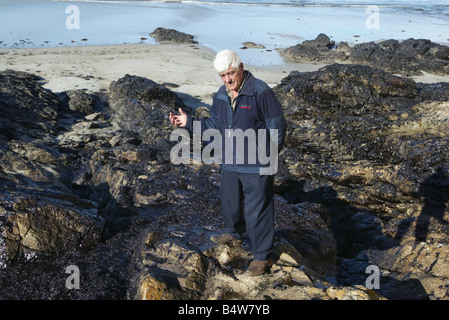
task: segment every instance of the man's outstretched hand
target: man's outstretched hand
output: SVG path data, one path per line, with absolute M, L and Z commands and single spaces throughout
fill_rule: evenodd
M 180 107 L 179 110 L 179 115 L 178 115 L 171 113 L 170 112 L 169 118 L 170 122 L 175 126 L 180 127 L 185 127 L 187 123 L 187 115 Z

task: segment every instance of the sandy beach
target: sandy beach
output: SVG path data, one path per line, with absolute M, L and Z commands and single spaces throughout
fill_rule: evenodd
M 324 33 L 337 43 L 343 41 L 354 44 L 385 39 L 396 39 L 421 38 L 446 44 L 448 26 L 444 19 L 444 11 L 435 16 L 432 7 L 421 6 L 405 9 L 401 6 L 379 6 L 379 27 L 367 28 L 366 23 L 370 18 L 370 13 L 367 9 L 368 2 L 362 1 L 357 6 L 341 6 L 337 3 L 323 2 L 323 6 L 303 6 L 291 7 L 289 3 L 282 5 L 264 5 L 263 1 L 258 5 L 232 5 L 228 3 L 195 1 L 190 3 L 155 1 L 67 1 L 29 0 L 17 1 L 0 0 L 0 20 L 6 27 L 0 29 L 0 71 L 10 69 L 29 72 L 41 76 L 45 87 L 55 92 L 76 89 L 83 89 L 92 92 L 108 90 L 110 83 L 128 74 L 142 76 L 159 83 L 165 83 L 188 104 L 195 106 L 211 104 L 211 95 L 222 84 L 211 65 L 216 51 L 224 49 L 233 49 L 241 56 L 247 70 L 273 87 L 293 70 L 304 71 L 315 71 L 326 64 L 320 63 L 286 63 L 276 49 L 286 48 L 314 38 L 320 33 Z M 157 27 L 171 28 L 194 35 L 200 45 L 180 44 L 158 44 L 149 34 Z M 70 8 L 74 3 L 79 12 L 80 25 L 78 29 L 67 28 L 67 21 L 71 21 Z M 414 79 L 420 82 L 433 82 L 448 81 L 447 77 L 426 74 Z M 246 40 L 263 45 L 265 49 L 240 49 Z
M 107 91 L 111 82 L 117 80 L 127 74 L 145 77 L 166 86 L 175 92 L 186 104 L 195 108 L 199 106 L 210 106 L 213 94 L 222 83 L 211 65 L 216 52 L 204 46 L 185 44 L 125 44 L 118 45 L 80 46 L 45 48 L 13 49 L 0 49 L 0 70 L 12 69 L 18 71 L 23 71 L 38 75 L 44 79 L 42 83 L 44 87 L 54 92 L 60 92 L 77 89 L 83 89 L 89 92 Z M 271 86 L 275 86 L 293 70 L 304 72 L 313 71 L 325 66 L 325 63 L 306 62 L 304 63 L 286 63 L 278 65 L 262 66 L 254 66 L 245 64 L 245 68 Z M 415 81 L 428 83 L 449 81 L 449 76 L 441 76 L 430 74 L 425 74 L 414 78 Z
M 196 107 L 202 105 L 210 105 L 212 95 L 222 83 L 213 68 L 212 63 L 215 55 L 214 51 L 204 46 L 184 44 L 161 44 L 157 45 L 141 44 L 127 44 L 125 45 L 90 46 L 22 49 L 6 49 L 0 50 L 0 70 L 9 69 L 28 72 L 42 77 L 44 87 L 54 92 L 60 92 L 76 89 L 84 89 L 89 92 L 107 91 L 111 82 L 117 80 L 127 74 L 145 77 L 161 84 L 163 83 L 180 96 L 186 104 Z M 257 66 L 245 65 L 246 69 L 251 71 L 258 77 L 267 82 L 271 87 L 275 85 L 292 70 L 309 71 L 316 70 L 325 65 L 318 63 L 287 63 L 276 66 Z

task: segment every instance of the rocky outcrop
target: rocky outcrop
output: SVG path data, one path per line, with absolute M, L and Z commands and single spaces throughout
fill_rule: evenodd
M 190 299 L 273 298 L 372 299 L 380 297 L 363 287 L 339 287 L 326 281 L 326 276 L 336 273 L 336 243 L 329 229 L 327 211 L 321 206 L 313 203 L 289 204 L 279 198 L 277 259 L 269 278 L 249 278 L 242 273 L 251 259 L 248 249 L 214 245 L 209 239 L 210 234 L 224 232 L 219 203 L 219 167 L 199 164 L 174 166 L 169 160 L 171 126 L 168 121 L 168 113 L 183 104 L 170 90 L 147 79 L 128 75 L 112 83 L 107 100 L 99 96 L 94 99 L 83 92 L 55 94 L 42 88 L 30 74 L 2 73 L 2 125 L 5 130 L 1 142 L 1 151 L 0 254 L 1 278 L 4 298 L 29 298 L 25 292 L 31 292 L 34 298 L 73 298 L 94 299 L 100 297 L 140 299 Z M 62 277 L 60 271 L 73 263 L 84 270 L 83 279 L 89 279 L 82 291 L 69 292 L 55 282 Z M 30 108 L 26 119 L 16 118 L 24 107 Z M 32 283 L 47 283 L 49 286 L 37 286 Z M 33 118 L 37 124 L 30 127 Z
M 78 246 L 83 247 L 87 247 L 98 244 L 102 237 L 102 232 L 104 224 L 104 219 L 98 215 L 96 204 L 85 200 L 76 199 L 63 199 L 68 197 L 66 196 L 55 195 L 56 199 L 51 198 L 52 195 L 38 196 L 27 196 L 20 198 L 14 200 L 11 212 L 7 216 L 7 224 L 8 228 L 5 233 L 6 248 L 8 254 L 11 259 L 15 258 L 21 248 L 27 252 L 40 252 L 63 251 Z M 58 200 L 58 196 L 62 198 Z
M 159 300 L 164 299 L 199 299 L 203 300 L 244 299 L 280 299 L 284 300 L 315 299 L 368 300 L 383 299 L 380 295 L 362 285 L 350 286 L 339 286 L 329 280 L 336 271 L 337 244 L 327 224 L 330 222 L 327 210 L 321 205 L 312 203 L 289 204 L 279 197 L 276 201 L 277 212 L 276 219 L 276 239 L 274 257 L 274 263 L 269 274 L 255 278 L 244 273 L 252 258 L 246 242 L 242 247 L 230 245 L 216 245 L 210 241 L 210 236 L 222 231 L 221 226 L 210 223 L 200 225 L 191 222 L 169 226 L 164 232 L 149 229 L 143 233 L 133 260 L 133 268 L 128 295 L 129 299 Z
M 62 93 L 62 97 L 59 97 L 65 105 L 67 105 L 70 110 L 79 112 L 84 115 L 88 115 L 94 113 L 96 108 L 97 103 L 100 103 L 99 99 L 97 96 L 84 92 L 84 90 L 69 90 L 69 91 Z
M 346 42 L 341 42 L 336 45 L 326 34 L 319 34 L 315 40 L 308 40 L 286 49 L 280 51 L 281 55 L 287 59 L 295 61 L 319 61 L 331 63 L 350 63 L 368 65 L 391 73 L 409 76 L 422 75 L 424 72 L 441 75 L 449 75 L 449 47 L 447 46 L 434 43 L 429 40 L 419 39 L 408 39 L 400 42 L 392 39 L 379 42 L 372 42 L 357 44 L 352 47 Z
M 167 114 L 178 106 L 178 101 L 163 88 L 147 79 L 129 76 L 112 83 L 110 89 L 110 106 L 113 113 L 111 119 L 116 119 L 122 128 L 137 133 L 142 145 L 132 148 L 126 145 L 126 152 L 118 146 L 96 151 L 89 162 L 90 181 L 96 186 L 107 185 L 109 193 L 121 207 L 136 208 L 140 215 L 154 219 L 150 226 L 143 234 L 141 242 L 130 267 L 133 271 L 127 295 L 128 299 L 219 299 L 237 297 L 248 299 L 267 296 L 276 299 L 284 299 L 290 296 L 283 290 L 290 285 L 294 293 L 296 281 L 307 278 L 310 292 L 299 286 L 297 298 L 310 296 L 328 299 L 336 297 L 368 299 L 380 297 L 365 288 L 340 288 L 325 281 L 326 277 L 336 272 L 336 244 L 327 224 L 326 210 L 317 204 L 305 203 L 300 206 L 279 203 L 280 211 L 277 220 L 278 236 L 282 244 L 278 245 L 279 260 L 273 270 L 273 276 L 268 279 L 252 280 L 242 273 L 252 258 L 247 250 L 223 246 L 215 246 L 208 238 L 214 233 L 223 232 L 222 227 L 218 185 L 219 179 L 219 169 L 215 166 L 196 165 L 186 166 L 175 166 L 169 163 L 169 134 L 172 129 L 167 120 Z M 138 154 L 131 159 L 121 160 L 118 155 Z M 307 262 L 308 276 L 296 270 L 304 267 Z M 153 94 L 141 94 L 153 86 L 157 87 Z M 314 289 L 316 282 L 323 283 L 321 291 Z M 282 282 L 288 281 L 278 290 L 271 290 Z M 285 271 L 285 259 L 293 261 Z M 238 277 L 249 283 L 242 286 Z M 229 277 L 238 279 L 229 284 Z M 138 92 L 141 98 L 137 99 L 133 92 Z M 298 258 L 302 253 L 306 258 Z M 286 257 L 289 253 L 295 258 Z M 139 123 L 134 126 L 137 117 Z M 249 284 L 260 287 L 256 289 Z M 159 90 L 166 92 L 160 95 Z M 208 192 L 203 189 L 207 185 Z
M 0 81 L 2 85 L 0 93 L 0 121 L 0 132 L 2 141 L 6 141 L 14 139 L 19 140 L 24 140 L 29 139 L 36 135 L 42 136 L 46 133 L 55 133 L 57 129 L 56 124 L 58 107 L 60 102 L 56 95 L 34 83 L 40 78 L 24 73 L 16 73 L 13 71 L 8 71 L 0 74 Z
M 252 258 L 246 242 L 243 247 L 216 245 L 208 237 L 224 231 L 219 196 L 219 166 L 196 163 L 175 165 L 169 161 L 172 129 L 167 114 L 181 106 L 191 113 L 169 89 L 146 78 L 128 75 L 112 83 L 107 94 L 55 94 L 42 88 L 34 76 L 10 71 L 0 74 L 0 194 L 0 278 L 2 299 L 395 299 L 446 299 L 448 231 L 447 126 L 449 91 L 448 84 L 422 84 L 366 66 L 335 64 L 311 73 L 292 73 L 275 88 L 289 124 L 286 146 L 280 155 L 279 171 L 276 177 L 276 253 L 271 273 L 249 278 L 244 272 Z M 79 290 L 68 290 L 64 285 L 67 275 L 63 272 L 69 264 L 79 266 L 83 281 Z M 367 270 L 371 265 L 380 269 L 380 288 L 369 287 Z M 196 110 L 203 115 L 208 110 Z
M 345 260 L 339 267 L 340 284 L 361 283 L 360 273 L 369 265 L 377 265 L 383 272 L 380 293 L 386 297 L 417 298 L 446 298 L 448 294 L 444 287 L 447 277 L 439 272 L 433 273 L 432 265 L 440 262 L 434 255 L 425 256 L 422 251 L 424 247 L 432 252 L 439 247 L 442 262 L 447 253 L 449 230 L 449 210 L 447 203 L 449 159 L 444 151 L 448 146 L 447 125 L 449 114 L 449 84 L 428 85 L 416 83 L 412 80 L 391 75 L 383 71 L 366 66 L 333 64 L 311 73 L 291 73 L 275 90 L 284 106 L 289 125 L 288 137 L 282 165 L 282 181 L 279 185 L 279 191 L 291 204 L 307 200 L 323 203 L 329 211 L 332 229 L 339 247 L 338 256 Z M 433 92 L 433 101 L 429 101 L 429 92 Z M 357 278 L 350 273 L 356 268 Z M 433 91 L 435 86 L 445 89 Z M 406 264 L 412 260 L 417 263 Z M 408 277 L 407 285 L 403 282 Z
M 1 130 L 0 141 L 0 191 L 2 195 L 0 202 L 0 228 L 2 232 L 3 244 L 0 265 L 4 265 L 6 260 L 11 260 L 41 251 L 50 252 L 63 251 L 72 246 L 88 247 L 100 243 L 104 221 L 97 213 L 97 204 L 80 198 L 70 190 L 67 184 L 70 180 L 70 170 L 66 169 L 70 165 L 71 155 L 63 152 L 57 146 L 56 134 L 60 128 L 58 121 L 58 111 L 61 106 L 60 101 L 56 95 L 40 86 L 33 75 L 8 71 L 0 75 L 0 126 Z
M 245 41 L 247 42 L 242 43 L 243 45 L 244 46 L 239 49 L 265 49 L 265 46 L 261 44 L 257 44 L 253 42 L 249 41 Z
M 345 60 L 346 56 L 345 51 L 341 50 L 331 50 L 335 48 L 335 42 L 330 40 L 328 36 L 324 34 L 320 34 L 313 40 L 306 40 L 301 43 L 283 50 L 280 50 L 281 55 L 286 58 L 291 60 L 298 61 L 322 61 Z
M 143 143 L 150 144 L 162 143 L 163 146 L 169 139 L 169 135 L 172 128 L 167 118 L 167 114 L 181 107 L 187 112 L 191 112 L 191 109 L 186 109 L 175 93 L 164 86 L 142 77 L 126 75 L 124 77 L 111 83 L 110 88 L 110 96 L 109 100 L 112 113 L 112 117 L 125 131 L 137 133 Z
M 215 246 L 209 245 L 208 249 L 202 250 L 194 246 L 181 235 L 168 239 L 157 240 L 151 232 L 143 243 L 142 248 L 136 258 L 137 271 L 128 294 L 130 299 L 149 300 L 163 300 L 168 299 L 187 300 L 197 299 L 218 300 L 241 299 L 251 300 L 258 299 L 308 300 L 312 299 L 365 300 L 382 299 L 379 295 L 363 286 L 351 286 L 339 287 L 320 279 L 319 275 L 309 266 L 309 262 L 290 244 L 283 240 L 277 243 L 275 247 L 276 263 L 272 266 L 270 274 L 264 276 L 252 277 L 245 274 L 245 269 L 249 264 L 251 257 L 246 249 L 224 245 Z M 211 231 L 194 229 L 193 231 L 203 235 L 210 235 Z
M 420 75 L 425 72 L 442 75 L 449 75 L 449 47 L 444 45 L 437 44 L 425 39 L 409 39 L 399 42 L 400 41 L 390 39 L 379 43 L 370 42 L 368 43 L 355 45 L 348 60 L 352 63 L 362 63 L 394 73 L 406 75 Z
M 192 35 L 181 32 L 174 29 L 168 29 L 160 27 L 159 27 L 154 30 L 154 31 L 150 33 L 150 36 L 154 38 L 159 42 L 181 43 L 192 44 L 198 44 L 198 41 L 194 40 L 194 36 Z

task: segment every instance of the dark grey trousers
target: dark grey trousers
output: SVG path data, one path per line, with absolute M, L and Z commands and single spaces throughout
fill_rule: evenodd
M 274 234 L 274 187 L 273 176 L 248 173 L 241 173 L 222 170 L 221 175 L 221 185 L 220 185 L 223 214 L 228 233 L 238 239 L 244 240 L 245 238 L 249 239 L 252 252 L 255 260 L 267 260 L 270 256 L 273 250 Z

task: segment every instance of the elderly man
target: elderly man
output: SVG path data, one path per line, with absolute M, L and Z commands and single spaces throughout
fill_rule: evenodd
M 241 245 L 243 240 L 248 239 L 254 258 L 247 270 L 247 274 L 255 276 L 263 274 L 269 270 L 272 264 L 271 254 L 273 250 L 274 234 L 274 192 L 273 173 L 266 174 L 266 163 L 258 159 L 254 161 L 249 161 L 254 155 L 245 148 L 234 147 L 223 149 L 223 158 L 227 160 L 222 164 L 220 190 L 223 214 L 228 233 L 210 238 L 216 243 Z M 211 116 L 197 120 L 179 109 L 180 115 L 170 114 L 170 120 L 173 125 L 180 127 L 185 127 L 192 132 L 193 121 L 200 121 L 202 131 L 212 128 L 220 131 L 223 136 L 222 145 L 226 144 L 226 137 L 231 137 L 231 132 L 265 131 L 267 135 L 247 137 L 245 147 L 250 147 L 250 143 L 256 143 L 258 151 L 267 149 L 267 145 L 274 142 L 276 146 L 276 153 L 281 150 L 286 132 L 286 124 L 282 107 L 271 88 L 261 80 L 257 79 L 249 72 L 244 70 L 244 66 L 235 52 L 228 50 L 218 52 L 214 61 L 214 66 L 224 84 L 213 97 L 213 102 L 210 112 Z

